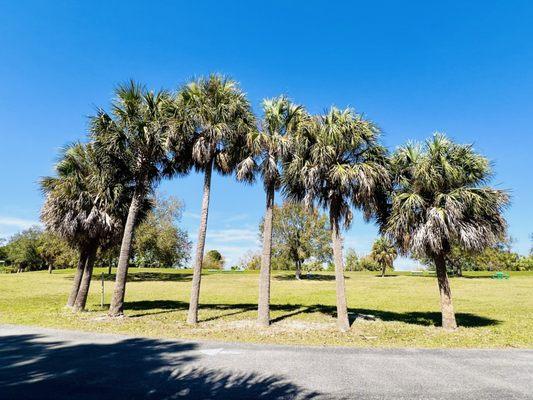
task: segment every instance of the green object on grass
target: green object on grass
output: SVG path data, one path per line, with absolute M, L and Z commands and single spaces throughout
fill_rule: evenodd
M 504 272 L 499 271 L 492 275 L 492 279 L 499 279 L 497 280 L 509 279 L 510 275 L 508 273 L 504 273 Z

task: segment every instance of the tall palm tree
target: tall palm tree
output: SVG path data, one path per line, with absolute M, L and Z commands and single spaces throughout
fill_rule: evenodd
M 386 268 L 388 267 L 392 267 L 393 263 L 397 256 L 397 250 L 396 248 L 387 237 L 378 237 L 373 244 L 370 255 L 372 259 L 378 263 L 382 268 L 381 278 L 385 276 Z
M 107 190 L 99 184 L 100 172 L 98 168 L 94 150 L 91 144 L 84 145 L 79 143 L 67 147 L 62 153 L 60 160 L 55 167 L 57 176 L 42 178 L 41 186 L 46 198 L 41 213 L 41 218 L 46 228 L 66 240 L 72 246 L 79 250 L 79 260 L 70 295 L 67 302 L 67 307 L 72 307 L 76 310 L 83 310 L 85 307 L 95 258 L 98 248 L 110 243 L 121 232 L 122 222 L 116 213 L 120 208 L 117 203 L 117 190 Z M 116 211 L 111 214 L 109 210 Z
M 206 78 L 202 78 L 188 84 L 179 92 L 177 101 L 179 109 L 185 117 L 182 127 L 192 134 L 194 138 L 192 146 L 192 160 L 196 169 L 204 174 L 204 180 L 201 216 L 194 267 L 191 295 L 187 322 L 195 325 L 198 321 L 198 309 L 201 279 L 201 272 L 205 243 L 210 195 L 212 173 L 213 169 L 223 174 L 228 174 L 234 171 L 236 166 L 242 159 L 248 133 L 254 129 L 254 117 L 249 103 L 244 92 L 239 89 L 235 81 L 218 75 L 211 75 Z
M 296 134 L 306 115 L 303 108 L 290 102 L 286 97 L 282 96 L 277 98 L 264 100 L 263 105 L 264 118 L 259 130 L 250 134 L 249 145 L 252 154 L 237 165 L 237 177 L 241 180 L 253 181 L 255 171 L 260 174 L 266 194 L 266 208 L 263 226 L 263 245 L 259 283 L 258 318 L 258 324 L 262 326 L 268 326 L 270 322 L 270 279 L 272 244 L 272 226 L 275 191 L 279 189 L 281 182 L 281 164 L 290 136 Z
M 106 154 L 107 168 L 119 168 L 129 179 L 129 185 L 133 193 L 130 202 L 122 239 L 114 290 L 109 311 L 109 316 L 119 316 L 123 314 L 123 310 L 127 275 L 134 229 L 143 203 L 163 176 L 168 167 L 169 145 L 169 136 L 174 133 L 174 139 L 182 137 L 174 132 L 175 125 L 168 111 L 174 109 L 174 99 L 165 91 L 154 92 L 148 91 L 141 85 L 131 82 L 117 87 L 111 113 L 101 110 L 91 119 L 91 130 L 96 150 L 101 154 Z
M 379 130 L 375 125 L 350 109 L 340 110 L 333 107 L 326 115 L 315 117 L 294 143 L 291 156 L 284 167 L 284 189 L 287 196 L 310 205 L 315 203 L 328 210 L 331 223 L 337 299 L 337 324 L 343 332 L 349 329 L 349 323 L 345 293 L 344 268 L 343 264 L 341 226 L 348 228 L 352 219 L 351 206 L 362 210 L 366 220 L 376 215 L 379 205 L 388 189 L 390 179 L 386 163 L 386 150 L 378 144 Z
M 474 151 L 471 145 L 456 144 L 441 134 L 435 134 L 432 138 L 421 144 L 410 144 L 398 149 L 392 159 L 392 163 L 395 177 L 395 190 L 392 197 L 392 205 L 385 231 L 396 243 L 403 252 L 433 260 L 436 268 L 440 297 L 443 329 L 453 329 L 457 327 L 449 282 L 446 270 L 446 258 L 455 244 L 468 251 L 479 251 L 495 243 L 505 235 L 506 223 L 502 215 L 502 209 L 509 204 L 509 195 L 504 191 L 485 186 L 491 174 L 491 168 L 488 160 Z

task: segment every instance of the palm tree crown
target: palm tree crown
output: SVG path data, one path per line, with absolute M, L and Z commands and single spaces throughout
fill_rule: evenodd
M 122 221 L 117 214 L 120 202 L 105 194 L 119 194 L 119 190 L 110 191 L 99 184 L 100 171 L 98 167 L 94 149 L 91 144 L 84 145 L 79 143 L 69 146 L 63 150 L 60 160 L 55 166 L 57 177 L 46 177 L 42 179 L 41 186 L 46 198 L 41 213 L 41 218 L 46 228 L 62 237 L 70 243 L 81 246 L 94 241 L 103 244 L 119 231 Z
M 259 172 L 266 190 L 272 186 L 275 190 L 279 189 L 281 182 L 281 167 L 280 163 L 288 151 L 291 138 L 298 132 L 307 115 L 303 107 L 293 103 L 284 96 L 271 99 L 265 99 L 262 104 L 264 117 L 258 130 L 251 131 L 248 137 L 248 145 L 251 154 L 237 165 L 237 176 L 239 180 L 253 181 L 255 176 L 254 172 Z
M 184 116 L 183 128 L 192 134 L 193 138 L 192 151 L 192 160 L 197 170 L 206 170 L 213 162 L 213 167 L 220 173 L 227 174 L 232 172 L 240 159 L 241 151 L 245 147 L 247 135 L 254 125 L 254 116 L 249 103 L 244 92 L 240 90 L 236 82 L 228 78 L 214 74 L 206 78 L 199 79 L 184 86 L 178 94 L 177 103 Z
M 99 109 L 96 116 L 91 119 L 91 133 L 99 156 L 104 155 L 109 162 L 111 168 L 118 168 L 127 173 L 131 180 L 131 185 L 136 186 L 138 190 L 150 191 L 164 175 L 164 171 L 168 170 L 170 137 L 174 138 L 174 142 L 181 136 L 176 134 L 177 127 L 183 127 L 176 124 L 172 113 L 175 109 L 174 99 L 167 91 L 154 92 L 146 90 L 143 86 L 132 81 L 117 87 L 110 114 L 103 109 Z
M 390 178 L 387 168 L 386 149 L 378 144 L 379 130 L 375 125 L 350 109 L 340 110 L 333 107 L 327 115 L 315 117 L 304 131 L 293 144 L 293 152 L 285 167 L 285 192 L 288 197 L 310 204 L 314 202 L 329 210 L 335 224 L 344 223 L 346 228 L 350 225 L 352 218 L 351 206 L 362 209 L 366 218 L 372 217 L 377 211 L 378 206 L 390 183 Z
M 509 197 L 506 192 L 485 186 L 491 175 L 490 162 L 485 158 L 475 153 L 471 145 L 462 145 L 453 143 L 442 134 L 435 134 L 433 138 L 422 144 L 410 144 L 399 149 L 392 159 L 395 176 L 396 191 L 393 195 L 391 213 L 386 230 L 404 252 L 410 252 L 420 256 L 432 258 L 436 255 L 449 252 L 452 245 L 458 245 L 466 250 L 479 251 L 495 243 L 505 235 L 506 223 L 502 215 L 503 208 L 508 205 Z

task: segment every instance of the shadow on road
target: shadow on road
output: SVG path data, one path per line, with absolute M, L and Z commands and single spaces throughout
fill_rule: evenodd
M 208 369 L 191 365 L 197 359 L 196 344 L 180 343 L 147 339 L 130 339 L 108 344 L 72 344 L 68 342 L 47 342 L 38 341 L 41 335 L 7 335 L 0 338 L 0 398 L 7 399 L 109 399 L 312 399 L 320 394 L 307 391 L 279 376 Z
M 395 321 L 424 326 L 441 326 L 441 313 L 431 311 L 401 312 L 356 308 L 349 308 L 352 324 L 358 315 L 373 316 L 383 321 Z M 151 301 L 137 301 L 125 303 L 126 310 L 145 311 L 156 309 L 161 311 L 133 314 L 132 318 L 188 309 L 188 303 L 179 301 L 165 300 L 155 300 Z M 336 307 L 316 304 L 312 305 L 290 304 L 282 305 L 273 303 L 270 307 L 273 312 L 280 311 L 286 313 L 272 319 L 273 323 L 281 321 L 295 315 L 302 314 L 321 313 L 328 316 L 336 317 Z M 221 314 L 200 320 L 208 321 L 256 310 L 258 305 L 250 303 L 239 303 L 235 304 L 200 304 L 200 310 L 220 311 Z M 459 325 L 463 327 L 479 327 L 497 325 L 501 321 L 469 313 L 457 313 L 456 318 Z

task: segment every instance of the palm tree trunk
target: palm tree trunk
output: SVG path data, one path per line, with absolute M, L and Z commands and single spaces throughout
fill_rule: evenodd
M 297 280 L 301 280 L 301 264 L 300 260 L 297 260 L 295 264 L 296 266 L 295 277 Z
M 74 307 L 74 311 L 84 311 L 90 286 L 94 264 L 96 256 L 97 248 L 96 246 L 92 246 L 89 252 L 86 262 L 82 280 L 80 286 L 75 302 Z
M 382 277 L 384 277 L 386 272 L 386 263 L 383 263 L 382 268 L 381 278 Z
M 263 247 L 261 261 L 261 265 L 259 281 L 258 317 L 258 325 L 266 327 L 270 325 L 270 288 L 272 235 L 273 208 L 275 192 L 273 185 L 267 189 L 266 202 L 266 209 L 263 227 Z
M 336 291 L 337 321 L 337 325 L 342 332 L 349 330 L 350 326 L 348 317 L 346 297 L 342 249 L 342 239 L 340 235 L 338 221 L 332 218 L 332 240 L 335 269 Z
M 73 308 L 82 279 L 85 265 L 87 258 L 87 251 L 84 249 L 80 249 L 80 253 L 76 271 L 72 287 L 71 292 L 67 301 L 67 307 Z
M 141 190 L 136 188 L 129 208 L 122 241 L 121 246 L 119 260 L 116 273 L 116 277 L 114 291 L 109 310 L 108 315 L 112 317 L 115 317 L 123 315 L 123 310 L 127 277 L 134 227 L 142 198 Z
M 51 274 L 52 274 L 53 266 L 53 265 L 51 262 L 48 266 L 48 273 Z
M 442 328 L 449 330 L 457 329 L 457 325 L 452 300 L 451 291 L 447 274 L 446 269 L 445 257 L 443 255 L 439 255 L 434 258 L 440 295 L 440 301 L 442 317 Z
M 190 300 L 189 308 L 188 312 L 187 323 L 192 324 L 196 324 L 198 321 L 198 310 L 201 279 L 201 272 L 204 253 L 205 242 L 207 226 L 209 203 L 212 171 L 213 165 L 213 160 L 211 160 L 205 171 L 204 178 L 204 183 L 201 214 L 200 226 L 199 228 L 195 263 L 194 267 Z

